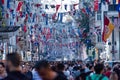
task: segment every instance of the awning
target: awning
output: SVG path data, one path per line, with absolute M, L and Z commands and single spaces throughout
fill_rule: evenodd
M 0 25 L 0 32 L 13 32 L 17 31 L 20 27 L 21 26 L 9 26 L 1 27 Z

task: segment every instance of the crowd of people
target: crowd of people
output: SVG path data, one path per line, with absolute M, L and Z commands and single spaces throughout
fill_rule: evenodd
M 80 60 L 81 61 L 68 61 L 64 62 L 60 61 L 59 62 L 55 61 L 50 62 L 45 60 L 37 61 L 36 63 L 24 62 L 22 61 L 21 56 L 17 53 L 11 53 L 6 55 L 6 61 L 4 62 L 0 62 L 0 80 L 120 80 L 120 65 L 118 64 L 116 64 L 112 67 L 107 64 L 104 64 L 104 62 L 98 61 L 97 60 L 89 62 L 85 62 Z

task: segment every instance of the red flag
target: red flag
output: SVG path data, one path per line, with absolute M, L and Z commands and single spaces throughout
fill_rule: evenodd
M 75 8 L 75 6 L 79 5 L 77 4 L 72 5 L 74 6 L 74 10 Z
M 54 15 L 53 13 L 52 19 L 55 20 L 56 16 L 56 12 Z
M 27 32 L 27 26 L 25 24 L 23 28 L 24 32 Z
M 9 14 L 7 12 L 6 17 L 7 18 L 9 18 Z
M 17 15 L 16 20 L 18 23 L 19 18 Z
M 104 28 L 102 36 L 102 39 L 105 43 L 109 37 L 114 29 L 114 26 L 106 16 L 104 18 Z
M 19 13 L 19 14 L 21 18 L 23 13 L 21 12 L 19 12 Z
M 28 19 L 28 14 L 26 14 L 25 21 L 29 20 Z
M 86 13 L 86 10 L 84 8 L 80 10 L 83 11 L 81 12 Z
M 30 13 L 30 17 L 32 17 L 32 13 Z
M 95 0 L 94 3 L 94 11 L 98 11 L 99 7 L 99 5 L 98 0 Z
M 111 2 L 108 0 L 105 1 L 109 4 Z
M 40 7 L 42 5 L 40 4 L 35 4 L 36 7 Z
M 45 17 L 46 15 L 47 14 L 43 13 L 42 16 Z
M 16 11 L 20 11 L 23 4 L 23 2 L 21 0 L 18 4 L 18 6 L 16 10 Z
M 57 12 L 60 6 L 61 5 L 56 5 L 56 12 Z
M 3 0 L 1 0 L 1 1 L 3 5 L 5 1 Z
M 56 5 L 56 12 L 57 13 L 53 14 L 52 19 L 55 20 L 58 10 L 60 6 L 61 5 Z

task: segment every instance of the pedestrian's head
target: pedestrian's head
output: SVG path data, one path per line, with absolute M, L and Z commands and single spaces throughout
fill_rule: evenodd
M 57 70 L 60 71 L 64 71 L 65 67 L 63 63 L 59 63 L 57 66 Z
M 4 63 L 0 62 L 0 74 L 4 73 L 5 69 L 5 67 Z
M 25 73 L 27 72 L 27 67 L 24 65 L 22 65 L 22 71 L 20 72 Z
M 109 66 L 107 66 L 106 69 L 107 71 L 111 71 L 111 67 Z
M 101 63 L 97 63 L 94 67 L 95 73 L 98 74 L 102 74 L 104 71 L 104 64 Z
M 110 80 L 118 80 L 118 76 L 117 73 L 116 73 L 113 71 L 110 76 Z
M 88 68 L 90 69 L 88 70 L 94 71 L 94 67 L 93 64 L 90 64 Z
M 7 54 L 6 58 L 7 64 L 7 66 L 9 69 L 10 70 L 14 68 L 16 68 L 20 67 L 21 60 L 21 56 L 17 53 L 9 53 L 11 54 Z
M 49 72 L 50 70 L 51 72 L 50 66 L 48 62 L 49 61 L 43 60 L 38 62 L 37 62 L 35 66 L 36 71 L 37 71 L 42 78 L 42 79 L 46 79 L 44 80 L 49 79 L 47 76 Z

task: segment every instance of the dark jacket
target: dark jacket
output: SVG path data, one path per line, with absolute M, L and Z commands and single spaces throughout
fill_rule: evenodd
M 4 80 L 31 80 L 29 79 L 25 76 L 25 75 L 18 71 L 12 71 L 14 72 L 10 72 L 8 75 Z
M 27 71 L 29 72 L 25 73 L 25 77 L 26 76 L 31 80 L 33 80 L 33 76 L 31 71 Z
M 58 74 L 58 76 L 54 79 L 57 80 L 68 80 L 67 77 L 68 76 L 64 76 L 66 75 L 62 72 L 61 71 L 57 72 Z

